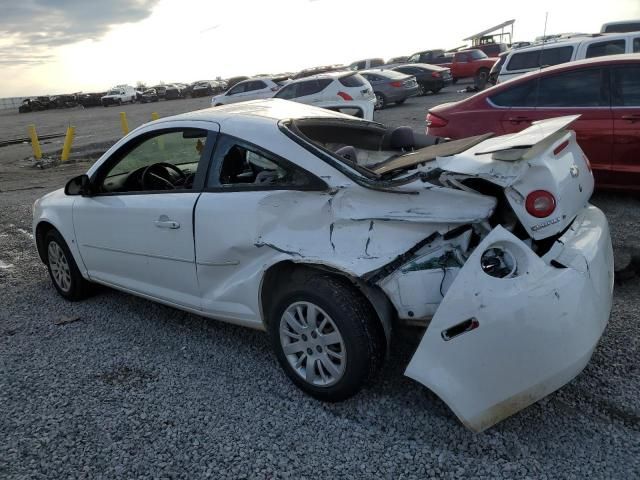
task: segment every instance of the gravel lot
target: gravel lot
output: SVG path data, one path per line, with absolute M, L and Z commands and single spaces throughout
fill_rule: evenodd
M 616 286 L 611 321 L 589 365 L 578 378 L 552 395 L 481 434 L 470 434 L 434 394 L 401 374 L 419 341 L 420 330 L 406 328 L 396 331 L 387 365 L 377 383 L 347 402 L 326 405 L 300 393 L 279 369 L 265 334 L 209 320 L 104 288 L 82 303 L 67 303 L 56 294 L 31 242 L 31 205 L 35 199 L 88 167 L 82 162 L 41 170 L 29 166 L 29 145 L 0 148 L 0 478 L 323 478 L 640 478 L 640 277 L 636 276 Z M 126 110 L 132 127 L 141 124 L 156 110 L 162 115 L 206 107 L 207 98 L 153 104 L 19 115 L 0 115 L 2 138 L 24 135 L 27 123 L 35 123 L 40 133 L 63 131 L 69 121 L 78 127 L 79 156 L 119 137 L 118 111 Z M 624 257 L 630 247 L 640 246 L 640 198 L 600 192 L 592 199 L 609 216 L 617 257 Z M 462 97 L 451 88 L 435 96 L 411 99 L 404 105 L 377 113 L 380 122 L 423 129 L 425 107 Z M 80 320 L 62 326 L 54 323 L 64 317 Z M 60 142 L 44 145 L 49 153 L 60 149 Z

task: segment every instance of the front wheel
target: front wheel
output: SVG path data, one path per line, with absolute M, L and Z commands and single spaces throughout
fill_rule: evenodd
M 73 301 L 85 298 L 89 293 L 90 287 L 90 283 L 83 278 L 71 253 L 66 243 L 60 234 L 54 230 L 50 230 L 45 237 L 44 244 L 46 255 L 46 260 L 49 273 L 55 288 L 62 297 Z
M 372 307 L 359 291 L 347 282 L 328 275 L 316 274 L 309 277 L 306 282 L 288 286 L 280 294 L 268 318 L 268 325 L 272 343 L 279 362 L 290 379 L 302 390 L 316 398 L 327 401 L 339 401 L 349 398 L 358 392 L 367 380 L 373 376 L 381 366 L 384 355 L 385 343 L 381 326 Z
M 376 101 L 375 105 L 375 109 L 380 110 L 385 108 L 386 104 L 386 100 L 385 96 L 381 93 L 375 93 Z

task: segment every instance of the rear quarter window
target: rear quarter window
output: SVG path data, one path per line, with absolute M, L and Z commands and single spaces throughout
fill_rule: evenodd
M 612 80 L 613 84 L 612 93 L 612 102 L 614 106 L 635 107 L 640 107 L 640 66 L 623 66 L 614 68 Z
M 640 37 L 638 37 L 633 39 L 633 52 L 636 53 L 640 52 Z
M 562 47 L 548 48 L 527 52 L 514 53 L 508 62 L 506 68 L 508 71 L 527 70 L 538 68 L 542 66 L 551 66 L 570 61 L 574 50 L 574 46 L 564 46 Z
M 343 86 L 348 87 L 360 87 L 365 85 L 365 80 L 362 76 L 358 74 L 353 74 L 355 75 L 350 75 L 340 78 L 339 81 Z
M 535 107 L 535 89 L 537 84 L 537 80 L 533 80 L 513 86 L 488 97 L 490 101 L 497 106 L 504 107 Z
M 586 53 L 586 58 L 589 58 L 608 55 L 623 54 L 625 53 L 626 45 L 626 40 L 622 39 L 617 40 L 605 41 L 594 43 L 588 46 Z

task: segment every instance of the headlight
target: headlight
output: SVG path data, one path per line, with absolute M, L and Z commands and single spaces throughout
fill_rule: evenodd
M 498 246 L 487 249 L 482 255 L 480 261 L 482 270 L 487 274 L 496 278 L 510 278 L 516 276 L 517 272 L 517 262 L 515 256 L 508 250 Z

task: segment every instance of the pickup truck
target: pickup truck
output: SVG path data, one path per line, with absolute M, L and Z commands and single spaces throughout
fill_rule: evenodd
M 447 53 L 441 49 L 427 50 L 415 53 L 409 57 L 407 63 L 424 63 L 449 68 L 451 72 L 452 79 L 452 83 L 456 83 L 458 79 L 465 78 L 473 78 L 477 86 L 484 87 L 489 77 L 489 73 L 497 58 L 489 58 L 485 53 L 478 49 L 474 49 L 466 50 L 454 53 Z
M 474 78 L 475 84 L 481 88 L 485 86 L 489 77 L 489 73 L 497 58 L 489 58 L 482 50 L 473 49 L 454 53 L 453 56 L 445 57 L 450 61 L 439 63 L 439 66 L 450 68 L 453 79 L 453 83 L 456 83 L 458 79 L 467 78 Z

